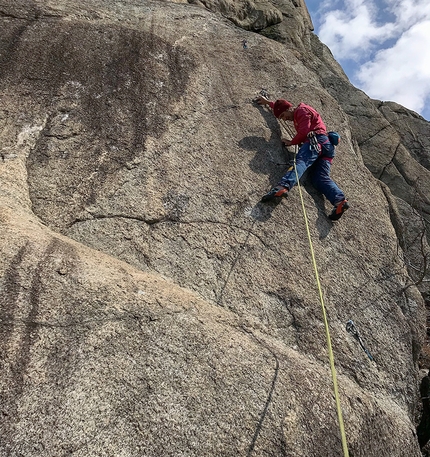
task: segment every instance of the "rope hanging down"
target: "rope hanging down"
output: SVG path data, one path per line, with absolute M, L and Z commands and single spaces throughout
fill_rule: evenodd
M 318 288 L 326 335 L 328 352 L 330 364 L 332 379 L 339 425 L 344 457 L 349 457 L 349 454 L 341 408 L 336 372 L 329 328 L 327 315 L 323 297 L 322 289 L 319 277 L 313 245 L 306 211 L 302 191 L 299 180 L 296 164 L 297 147 L 296 145 L 294 156 L 294 166 L 297 182 L 305 223 L 309 244 L 316 282 Z M 280 121 L 286 130 L 290 131 L 288 125 L 284 121 Z

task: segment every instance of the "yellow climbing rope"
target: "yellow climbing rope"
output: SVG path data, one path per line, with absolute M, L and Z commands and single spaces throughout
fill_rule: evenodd
M 322 289 L 319 277 L 313 245 L 306 211 L 304 201 L 297 170 L 296 164 L 297 146 L 294 155 L 294 168 L 296 175 L 297 182 L 305 223 L 310 249 L 315 276 L 316 282 L 318 288 L 325 328 L 330 365 L 337 412 L 340 430 L 340 432 L 344 457 L 349 457 L 349 454 L 344 425 L 338 388 L 337 378 L 332 347 L 327 315 L 323 297 Z M 283 122 L 284 127 L 289 130 L 288 126 Z

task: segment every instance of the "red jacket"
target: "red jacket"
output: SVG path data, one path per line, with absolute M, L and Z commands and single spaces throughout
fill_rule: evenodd
M 310 106 L 303 103 L 300 103 L 294 111 L 294 125 L 297 133 L 291 141 L 291 145 L 299 145 L 307 141 L 307 136 L 309 132 L 313 131 L 318 134 L 322 134 L 327 135 L 326 127 L 321 117 L 317 111 Z
M 291 141 L 291 145 L 297 145 L 303 143 L 307 140 L 307 136 L 309 132 L 313 131 L 317 134 L 322 134 L 327 135 L 326 127 L 321 117 L 317 111 L 310 106 L 303 103 L 300 103 L 294 111 L 294 124 L 297 134 Z

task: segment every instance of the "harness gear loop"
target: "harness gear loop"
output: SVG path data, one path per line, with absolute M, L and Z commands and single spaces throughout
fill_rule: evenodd
M 322 289 L 317 268 L 316 259 L 309 227 L 307 215 L 304 202 L 303 195 L 299 180 L 296 163 L 297 149 L 296 145 L 294 156 L 294 169 L 296 174 L 297 182 L 303 213 L 310 249 L 315 276 L 317 287 L 319 292 L 319 296 L 323 317 L 326 335 L 328 353 L 332 378 L 333 387 L 336 404 L 337 413 L 344 457 L 349 457 L 348 447 L 344 425 L 340 401 L 340 397 L 338 389 L 336 370 L 334 362 L 334 356 L 332 346 L 327 314 L 324 302 Z M 282 123 L 289 132 L 289 128 L 283 120 Z
M 319 154 L 320 154 L 322 149 L 320 144 L 319 143 L 316 135 L 315 132 L 312 131 L 308 133 L 307 137 L 309 138 L 310 146 L 313 149 Z

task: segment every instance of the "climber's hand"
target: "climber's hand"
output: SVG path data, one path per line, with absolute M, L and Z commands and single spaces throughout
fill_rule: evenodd
M 267 105 L 271 102 L 265 97 L 260 95 L 254 101 L 260 105 Z

